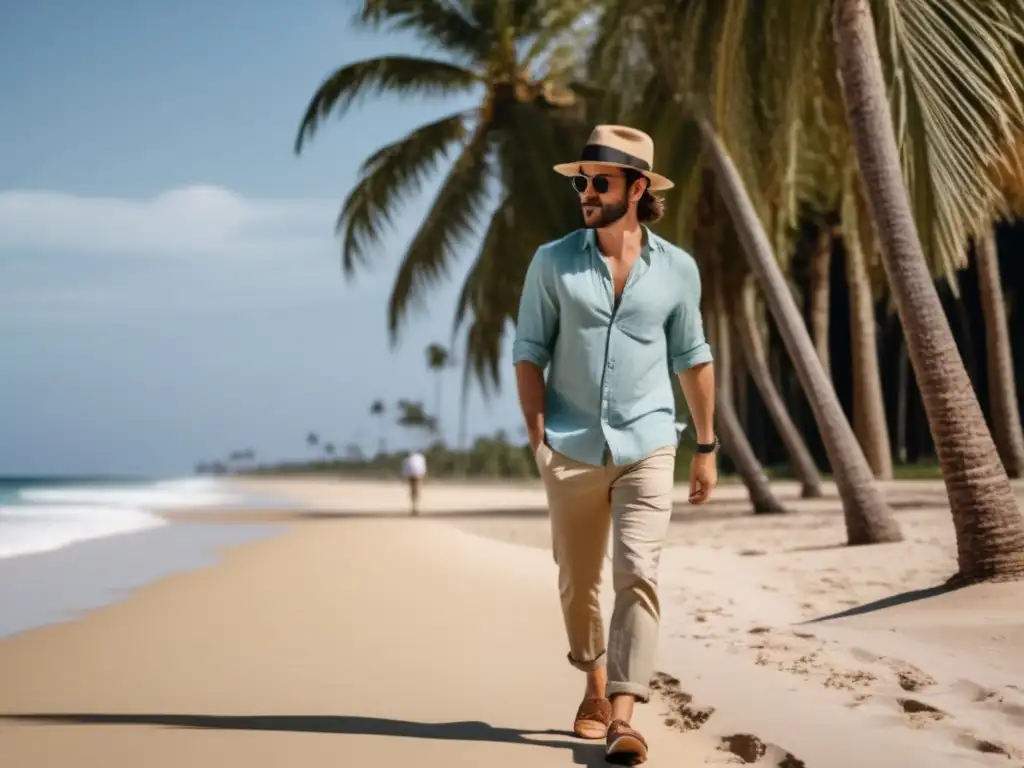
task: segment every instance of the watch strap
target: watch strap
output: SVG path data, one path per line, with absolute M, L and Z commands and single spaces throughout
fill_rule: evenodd
M 697 453 L 713 453 L 719 448 L 719 439 L 717 435 L 715 435 L 711 443 L 702 443 L 698 442 L 696 445 L 696 449 Z

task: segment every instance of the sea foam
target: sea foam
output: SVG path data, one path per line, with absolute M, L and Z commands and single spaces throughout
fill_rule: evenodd
M 239 500 L 211 478 L 186 478 L 135 486 L 121 485 L 90 485 L 23 488 L 13 495 L 17 502 L 0 506 L 0 559 L 55 550 L 83 541 L 140 531 L 164 525 L 166 521 L 152 512 L 160 509 L 229 505 Z

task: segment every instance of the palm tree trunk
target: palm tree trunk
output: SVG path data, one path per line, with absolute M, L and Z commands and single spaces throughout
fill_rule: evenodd
M 909 354 L 922 397 L 949 498 L 957 538 L 959 571 L 954 581 L 1024 579 L 1024 521 L 959 353 L 926 264 L 903 179 L 869 0 L 833 0 L 833 26 L 842 91 L 865 194 L 882 250 L 883 261 L 907 341 Z
M 886 417 L 879 364 L 873 294 L 863 250 L 852 226 L 844 239 L 847 278 L 850 295 L 851 344 L 853 356 L 854 412 L 854 429 L 870 466 L 876 478 L 886 480 L 893 479 L 891 448 Z
M 751 429 L 749 402 L 749 395 L 747 385 L 749 374 L 743 355 L 735 355 L 731 357 L 734 379 L 734 385 L 733 401 L 736 405 L 736 413 L 742 427 L 749 440 Z M 732 338 L 733 328 L 726 322 L 727 330 Z M 729 345 L 732 347 L 732 340 Z
M 722 299 L 720 277 L 713 277 L 710 285 L 713 295 L 709 339 L 715 349 L 716 383 L 717 387 L 716 410 L 722 449 L 733 462 L 748 492 L 755 514 L 775 514 L 787 511 L 775 496 L 768 479 L 752 448 L 739 420 L 733 400 L 732 363 L 729 327 Z
M 437 429 L 442 440 L 444 439 L 442 419 L 441 417 L 443 386 L 443 368 L 439 368 L 435 373 L 435 414 Z
M 811 256 L 810 271 L 810 317 L 811 335 L 815 349 L 827 377 L 831 378 L 829 343 L 830 293 L 831 252 L 833 239 L 832 227 L 824 223 L 819 232 L 815 250 Z
M 465 393 L 460 403 L 458 434 L 457 438 L 459 450 L 466 450 L 468 413 L 468 398 Z
M 896 428 L 896 448 L 897 458 L 900 464 L 906 464 L 908 460 L 907 447 L 908 403 L 908 358 L 907 347 L 901 328 L 898 367 L 898 382 Z
M 744 283 L 740 307 L 732 314 L 743 354 L 752 377 L 767 411 L 788 452 L 795 476 L 802 483 L 802 498 L 818 498 L 822 496 L 821 477 L 803 438 L 792 419 L 779 392 L 774 383 L 768 365 L 761 337 L 757 330 L 754 315 L 755 284 L 749 279 Z
M 716 412 L 718 417 L 719 433 L 722 449 L 733 462 L 748 492 L 755 514 L 779 514 L 788 512 L 771 489 L 770 483 L 743 430 L 732 402 L 720 397 L 716 404 Z
M 765 298 L 795 366 L 815 417 L 843 504 L 848 543 L 852 545 L 901 541 L 902 535 L 875 479 L 817 355 L 800 313 L 773 253 L 764 230 L 738 172 L 713 127 L 706 119 L 701 119 L 701 128 L 708 155 L 753 272 L 760 282 Z
M 1020 478 L 1024 472 L 1024 434 L 1022 430 L 1007 320 L 994 232 L 990 229 L 976 241 L 976 255 L 981 303 L 985 325 L 991 424 L 996 446 L 1009 477 Z

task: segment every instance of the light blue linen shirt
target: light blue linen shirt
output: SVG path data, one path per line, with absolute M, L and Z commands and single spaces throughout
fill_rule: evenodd
M 593 229 L 581 229 L 539 247 L 528 268 L 519 307 L 513 353 L 514 362 L 529 361 L 546 371 L 545 437 L 551 448 L 577 461 L 593 465 L 604 465 L 606 445 L 614 464 L 623 465 L 638 461 L 659 447 L 678 444 L 671 375 L 713 360 L 700 313 L 701 284 L 698 267 L 691 255 L 645 229 L 645 243 L 630 272 L 617 308 L 610 269 L 600 252 Z

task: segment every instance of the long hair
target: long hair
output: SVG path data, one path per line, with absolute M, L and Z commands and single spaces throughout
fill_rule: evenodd
M 664 216 L 665 206 L 663 198 L 655 195 L 650 191 L 650 180 L 640 172 L 628 168 L 625 173 L 628 188 L 637 180 L 642 178 L 647 181 L 646 187 L 637 205 L 637 218 L 640 223 L 651 224 L 656 223 Z

